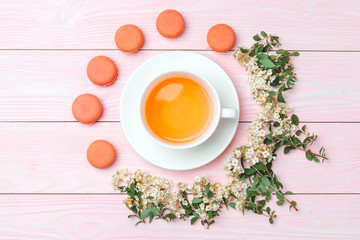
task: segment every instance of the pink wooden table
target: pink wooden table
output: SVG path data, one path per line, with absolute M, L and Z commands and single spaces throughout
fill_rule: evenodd
M 360 239 L 360 78 L 360 2 L 356 0 L 321 0 L 275 1 L 261 0 L 217 1 L 205 0 L 159 1 L 109 0 L 99 1 L 45 0 L 41 1 L 1 0 L 0 7 L 0 239 L 205 239 Z M 280 35 L 284 48 L 300 51 L 301 55 L 294 61 L 299 80 L 292 94 L 286 97 L 304 123 L 319 135 L 319 143 L 326 146 L 331 160 L 323 165 L 305 160 L 301 152 L 279 157 L 275 167 L 286 188 L 294 192 L 293 198 L 298 202 L 299 212 L 288 212 L 288 206 L 275 208 L 279 216 L 273 226 L 264 217 L 224 210 L 210 229 L 206 230 L 199 224 L 192 226 L 187 223 L 170 224 L 160 221 L 147 225 L 134 226 L 135 219 L 127 219 L 128 210 L 121 202 L 125 196 L 113 193 L 110 183 L 111 176 L 118 168 L 147 169 L 156 174 L 176 180 L 189 180 L 205 173 L 213 180 L 224 182 L 225 178 L 221 169 L 224 161 L 234 145 L 245 143 L 245 127 L 255 116 L 257 107 L 249 96 L 249 89 L 244 77 L 244 68 L 232 59 L 232 51 L 222 54 L 211 51 L 206 42 L 206 33 L 211 26 L 220 22 L 232 25 L 237 35 L 237 45 L 251 46 L 253 34 L 262 30 Z M 135 153 L 125 139 L 119 119 L 119 100 L 128 77 L 141 62 L 161 52 L 180 49 L 198 52 L 220 64 L 231 77 L 237 89 L 241 106 L 241 117 L 238 131 L 231 145 L 218 159 L 199 169 L 183 172 L 176 172 L 160 169 L 146 162 Z M 70 111 L 73 98 L 84 92 L 94 93 L 102 100 L 105 110 L 101 122 L 87 126 L 75 122 Z M 109 88 L 96 87 L 87 79 L 85 70 L 89 59 L 100 54 L 114 58 L 119 70 L 119 79 Z M 104 170 L 93 169 L 88 163 L 85 156 L 86 148 L 93 140 L 102 138 L 111 141 L 117 149 L 118 159 L 114 165 Z M 129 22 L 142 28 L 146 38 L 144 48 L 136 54 L 125 54 L 116 49 L 113 37 L 118 27 Z M 186 31 L 178 39 L 165 39 L 156 32 L 155 21 L 158 13 L 168 8 L 179 9 L 186 21 Z

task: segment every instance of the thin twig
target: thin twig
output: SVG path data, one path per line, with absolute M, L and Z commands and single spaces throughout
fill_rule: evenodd
M 274 186 L 276 191 L 277 192 L 282 196 L 283 196 L 286 201 L 293 207 L 295 207 L 293 208 L 297 211 L 299 210 L 294 206 L 295 205 L 291 203 L 280 191 L 276 186 Z M 252 167 L 262 176 L 263 176 L 252 164 L 251 167 Z M 274 183 L 274 181 L 272 177 L 269 172 L 268 172 L 270 176 Z M 265 164 L 264 164 L 266 169 L 267 171 L 267 168 Z
M 324 159 L 326 160 L 330 160 L 325 156 L 323 156 L 319 154 L 313 153 L 312 151 L 308 150 L 306 150 L 297 146 L 291 139 L 290 137 L 289 139 L 292 144 L 292 146 L 293 146 L 297 149 L 313 155 Z
M 290 202 L 285 196 L 286 195 L 283 195 L 279 190 L 278 192 L 283 198 L 284 196 L 285 201 L 286 200 L 297 212 L 298 210 L 295 205 Z M 275 182 L 272 176 L 268 170 L 267 166 L 264 164 L 265 166 L 265 168 L 273 182 L 275 184 Z M 276 188 L 277 190 L 277 188 L 275 185 Z

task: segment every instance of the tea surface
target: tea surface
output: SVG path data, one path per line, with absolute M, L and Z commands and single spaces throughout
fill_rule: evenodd
M 145 106 L 145 114 L 146 120 L 151 130 L 159 137 L 169 142 L 182 143 L 194 140 L 203 134 L 207 129 L 210 123 L 212 114 L 211 98 L 209 96 L 206 90 L 198 83 L 188 78 L 182 77 L 173 77 L 162 81 L 152 89 L 147 99 Z

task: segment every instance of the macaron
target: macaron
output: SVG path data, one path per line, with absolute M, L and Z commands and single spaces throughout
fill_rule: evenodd
M 113 164 L 116 158 L 116 152 L 112 144 L 107 141 L 103 140 L 97 140 L 93 142 L 92 142 L 88 148 L 87 151 L 87 158 L 89 162 L 92 166 L 96 168 L 103 169 L 108 167 Z
M 110 85 L 116 80 L 117 76 L 117 69 L 115 63 L 109 58 L 105 56 L 97 56 L 90 60 L 90 61 L 87 66 L 87 75 L 88 77 L 94 84 L 102 86 L 106 86 Z
M 80 122 L 86 124 L 91 124 L 98 120 L 101 116 L 103 111 L 103 108 L 101 103 L 99 99 L 95 96 L 91 94 L 82 94 L 75 99 L 72 105 L 72 112 L 75 119 Z
M 144 42 L 144 36 L 140 28 L 136 26 L 131 24 L 127 24 L 120 27 L 117 31 L 115 35 L 115 42 L 117 46 L 121 51 L 126 52 L 135 52 L 137 51 L 143 46 Z
M 167 38 L 174 38 L 179 36 L 183 33 L 185 25 L 184 19 L 182 15 L 177 11 L 175 10 L 169 9 L 160 13 L 158 17 L 157 16 L 156 26 L 159 33 L 163 36 Z
M 210 28 L 207 34 L 207 40 L 208 44 L 214 51 L 221 52 L 226 52 L 228 51 L 234 46 L 236 38 L 234 30 L 229 26 L 225 24 L 217 24 Z

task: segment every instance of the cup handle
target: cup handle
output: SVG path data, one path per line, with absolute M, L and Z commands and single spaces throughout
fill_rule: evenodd
M 221 111 L 221 118 L 236 118 L 238 115 L 238 111 L 236 109 L 222 108 Z

